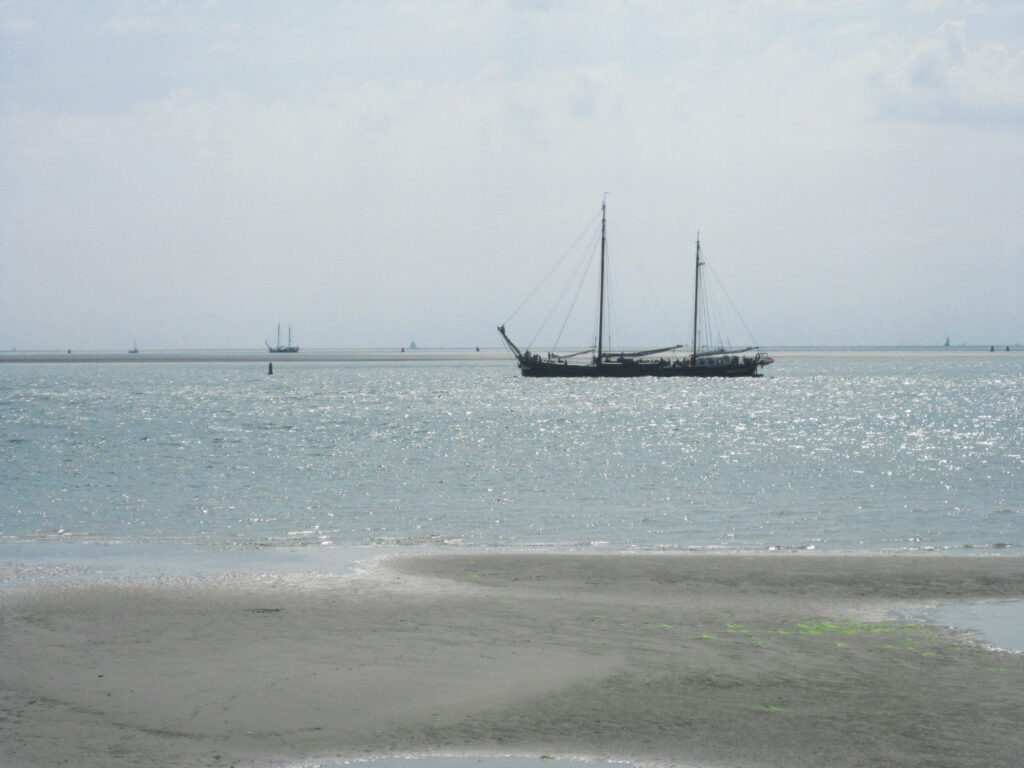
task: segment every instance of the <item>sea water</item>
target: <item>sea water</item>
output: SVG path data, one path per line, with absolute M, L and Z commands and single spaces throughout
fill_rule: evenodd
M 1019 552 L 1024 543 L 1024 356 L 1018 353 L 785 353 L 758 379 L 524 380 L 508 359 L 405 363 L 276 361 L 274 376 L 260 362 L 0 364 L 0 544 L 92 542 L 106 545 L 185 544 L 217 549 L 252 546 L 403 547 L 509 547 L 623 550 L 812 550 L 822 552 Z

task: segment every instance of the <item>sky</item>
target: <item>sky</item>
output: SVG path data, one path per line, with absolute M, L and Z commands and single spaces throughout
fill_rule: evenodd
M 669 268 L 649 276 L 687 334 L 695 234 L 756 342 L 764 346 L 1024 343 L 1024 5 L 1017 0 L 872 0 L 725 2 L 618 0 L 65 1 L 0 0 L 0 349 L 139 349 L 259 348 L 281 321 L 303 348 L 499 346 L 495 325 L 506 321 L 607 199 L 610 239 L 639 222 L 629 252 L 656 251 Z M 636 330 L 641 345 L 678 342 L 653 325 Z M 510 335 L 529 340 L 533 331 L 522 313 L 509 322 Z

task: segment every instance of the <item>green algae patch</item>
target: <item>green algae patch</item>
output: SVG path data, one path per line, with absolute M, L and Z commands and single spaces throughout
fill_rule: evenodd
M 903 632 L 903 631 L 924 629 L 925 627 L 917 625 L 895 625 L 887 623 L 877 624 L 870 624 L 845 620 L 840 622 L 802 622 L 797 624 L 797 633 L 805 635 L 818 635 L 826 633 L 837 633 L 847 635 L 854 635 L 868 633 L 891 632 Z
M 752 628 L 738 623 L 726 623 L 718 635 L 707 633 L 699 635 L 700 639 L 738 640 L 742 638 L 759 647 L 772 637 L 789 636 L 813 636 L 836 635 L 844 637 L 882 633 L 905 633 L 928 629 L 927 625 L 904 625 L 889 623 L 868 623 L 849 620 L 840 621 L 811 621 L 799 622 L 795 625 L 772 628 Z M 835 639 L 835 647 L 843 647 L 847 644 L 840 639 Z M 910 640 L 904 637 L 904 641 L 910 647 Z

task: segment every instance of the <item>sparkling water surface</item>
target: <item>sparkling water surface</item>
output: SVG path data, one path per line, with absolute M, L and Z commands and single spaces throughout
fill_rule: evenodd
M 22 364 L 0 365 L 0 489 L 0 542 L 187 542 L 219 547 L 253 545 L 554 547 L 621 550 L 1020 551 L 1024 535 L 1024 354 L 961 354 L 933 353 L 783 353 L 762 379 L 531 380 L 522 378 L 509 360 L 354 363 L 277 360 L 273 377 L 255 362 Z

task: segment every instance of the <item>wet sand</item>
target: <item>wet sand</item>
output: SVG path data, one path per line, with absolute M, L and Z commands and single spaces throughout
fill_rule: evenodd
M 1024 598 L 1024 559 L 1010 556 L 967 557 L 468 554 L 392 557 L 352 576 L 295 574 L 53 584 L 0 591 L 0 766 L 245 766 L 409 754 L 583 756 L 665 766 L 1001 766 L 1018 764 L 1024 744 L 1024 655 L 988 650 L 945 629 L 891 621 L 893 613 L 944 601 Z

